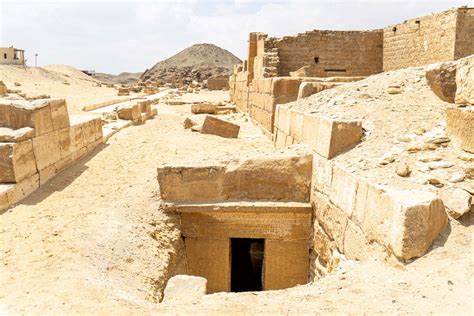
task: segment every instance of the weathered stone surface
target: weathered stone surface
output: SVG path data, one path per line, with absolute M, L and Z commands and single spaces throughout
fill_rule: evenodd
M 35 174 L 25 179 L 14 185 L 12 189 L 7 192 L 8 200 L 10 205 L 17 203 L 32 193 L 39 188 L 40 184 L 39 178 L 39 174 Z
M 36 137 L 33 140 L 33 148 L 37 166 L 38 170 L 40 171 L 53 164 L 57 161 L 61 159 L 61 153 L 59 145 L 58 131 L 53 132 Z
M 192 104 L 191 107 L 191 112 L 194 114 L 215 114 L 216 112 L 217 105 L 208 103 L 198 103 L 196 104 Z
M 422 191 L 391 191 L 390 196 L 393 202 L 393 212 L 392 223 L 386 232 L 390 236 L 388 246 L 398 258 L 404 260 L 422 256 L 427 250 L 433 241 L 444 228 L 448 222 L 447 217 L 443 203 L 435 194 Z M 384 230 L 383 225 L 378 226 Z
M 118 91 L 117 95 L 120 96 L 126 96 L 130 94 L 130 92 L 128 88 L 120 87 L 119 89 L 118 87 Z
M 207 288 L 207 280 L 202 277 L 186 275 L 178 275 L 171 277 L 168 281 L 164 291 L 164 296 L 163 303 L 174 302 L 181 303 L 196 301 L 206 294 Z
M 462 149 L 469 152 L 474 153 L 474 107 L 469 107 L 465 108 L 448 108 L 446 113 L 447 129 L 448 133 L 459 141 Z M 474 67 L 472 71 L 474 74 Z
M 163 167 L 158 169 L 158 178 L 162 199 L 174 201 L 187 202 L 221 201 L 230 200 L 262 200 L 308 202 L 311 179 L 312 156 L 277 156 L 275 157 L 256 157 L 251 159 L 231 161 L 225 165 L 208 167 Z
M 13 129 L 5 127 L 0 127 L 0 142 L 19 142 L 27 140 L 33 138 L 35 135 L 34 129 L 30 127 L 25 127 L 17 129 Z
M 433 68 L 427 71 L 425 75 L 428 84 L 432 91 L 442 100 L 450 103 L 454 103 L 456 92 L 456 64 L 453 62 L 446 62 L 444 63 L 438 64 Z
M 450 190 L 441 190 L 441 197 L 446 208 L 447 213 L 453 218 L 457 219 L 469 212 L 472 206 L 472 196 L 467 191 L 460 189 L 456 189 Z
M 116 110 L 117 114 L 120 119 L 129 120 L 134 121 L 132 122 L 138 123 L 141 119 L 141 114 L 140 107 L 136 104 L 130 102 L 117 108 Z
M 459 60 L 457 68 L 456 77 L 457 90 L 456 91 L 455 102 L 459 104 L 474 104 L 474 55 L 472 55 Z
M 0 183 L 17 183 L 31 176 L 37 172 L 35 157 L 31 140 L 27 140 L 19 143 L 0 143 Z
M 298 100 L 305 98 L 322 91 L 328 89 L 332 88 L 338 85 L 339 84 L 326 82 L 327 83 L 319 82 L 302 82 L 299 88 L 298 95 Z
M 66 101 L 63 99 L 56 99 L 50 101 L 51 111 L 52 121 L 54 130 L 57 130 L 69 127 L 70 126 L 70 122 L 67 108 Z
M 186 254 L 188 266 L 188 273 L 191 275 L 203 277 L 207 280 L 207 292 L 210 293 L 221 292 L 230 290 L 230 274 L 228 270 L 230 266 L 230 257 L 229 255 L 230 243 L 228 238 L 220 239 L 194 238 L 185 238 Z
M 204 122 L 201 132 L 203 134 L 210 134 L 219 136 L 227 138 L 237 138 L 240 130 L 240 126 L 226 121 L 221 120 L 211 116 L 207 116 Z
M 190 118 L 186 118 L 184 122 L 183 121 L 183 125 L 185 129 L 189 129 L 194 126 L 198 124 L 197 123 L 191 119 Z

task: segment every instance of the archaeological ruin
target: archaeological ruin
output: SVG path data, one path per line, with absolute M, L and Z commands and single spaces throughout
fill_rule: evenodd
M 0 314 L 58 313 L 67 314 L 366 314 L 427 314 L 431 313 L 466 314 L 472 311 L 472 244 L 474 212 L 474 8 L 462 6 L 373 30 L 318 30 L 277 38 L 261 32 L 249 33 L 245 61 L 212 44 L 196 44 L 140 73 L 87 75 L 69 65 L 27 67 L 23 50 L 0 47 L 0 267 Z

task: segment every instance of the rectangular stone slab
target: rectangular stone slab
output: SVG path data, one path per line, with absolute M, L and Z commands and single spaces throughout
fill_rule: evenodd
M 264 275 L 263 284 L 264 290 L 277 290 L 292 287 L 301 284 L 305 284 L 308 282 L 309 270 L 309 244 L 307 240 L 299 241 L 287 241 L 266 239 L 264 247 Z
M 0 183 L 16 183 L 36 173 L 37 169 L 34 155 L 32 141 L 28 140 L 18 143 L 0 143 Z
M 268 213 L 210 212 L 204 213 L 181 213 L 182 229 L 182 235 L 187 237 L 226 238 L 267 238 L 285 240 L 309 240 L 311 232 L 311 214 L 307 213 Z
M 190 238 L 185 238 L 186 253 L 188 268 L 188 274 L 203 277 L 207 279 L 207 293 L 223 292 L 230 291 L 230 258 L 229 254 L 230 248 L 230 239 L 224 239 Z

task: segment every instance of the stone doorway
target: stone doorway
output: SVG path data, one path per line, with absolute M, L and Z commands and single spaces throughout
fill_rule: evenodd
M 238 238 L 231 238 L 231 292 L 260 291 L 262 290 L 263 279 L 264 253 L 264 239 Z

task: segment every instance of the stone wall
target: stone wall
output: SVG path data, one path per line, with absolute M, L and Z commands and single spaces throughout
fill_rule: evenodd
M 456 35 L 456 44 L 455 48 L 454 59 L 458 59 L 464 57 L 474 54 L 474 8 L 459 8 L 457 12 Z
M 0 210 L 7 208 L 11 205 L 16 203 L 33 192 L 66 167 L 76 162 L 103 142 L 102 125 L 101 119 L 87 116 L 77 116 L 69 117 L 65 101 L 61 99 L 52 100 L 22 101 L 0 100 Z
M 229 76 L 224 76 L 226 75 L 222 76 L 218 76 L 210 77 L 207 81 L 208 90 L 228 90 L 229 88 Z
M 382 72 L 382 46 L 383 38 L 381 30 L 369 31 L 325 31 L 315 30 L 294 36 L 288 36 L 278 39 L 273 39 L 273 47 L 278 48 L 279 64 L 279 76 L 289 76 L 291 72 L 295 71 L 302 67 L 310 65 L 317 65 L 318 70 L 315 76 L 322 77 L 343 75 L 348 76 L 366 76 Z
M 474 53 L 474 45 L 472 35 L 474 31 L 474 16 L 473 9 L 463 8 L 458 8 L 406 21 L 400 24 L 394 25 L 384 28 L 383 33 L 383 70 L 385 71 L 417 66 L 443 61 L 454 60 Z

